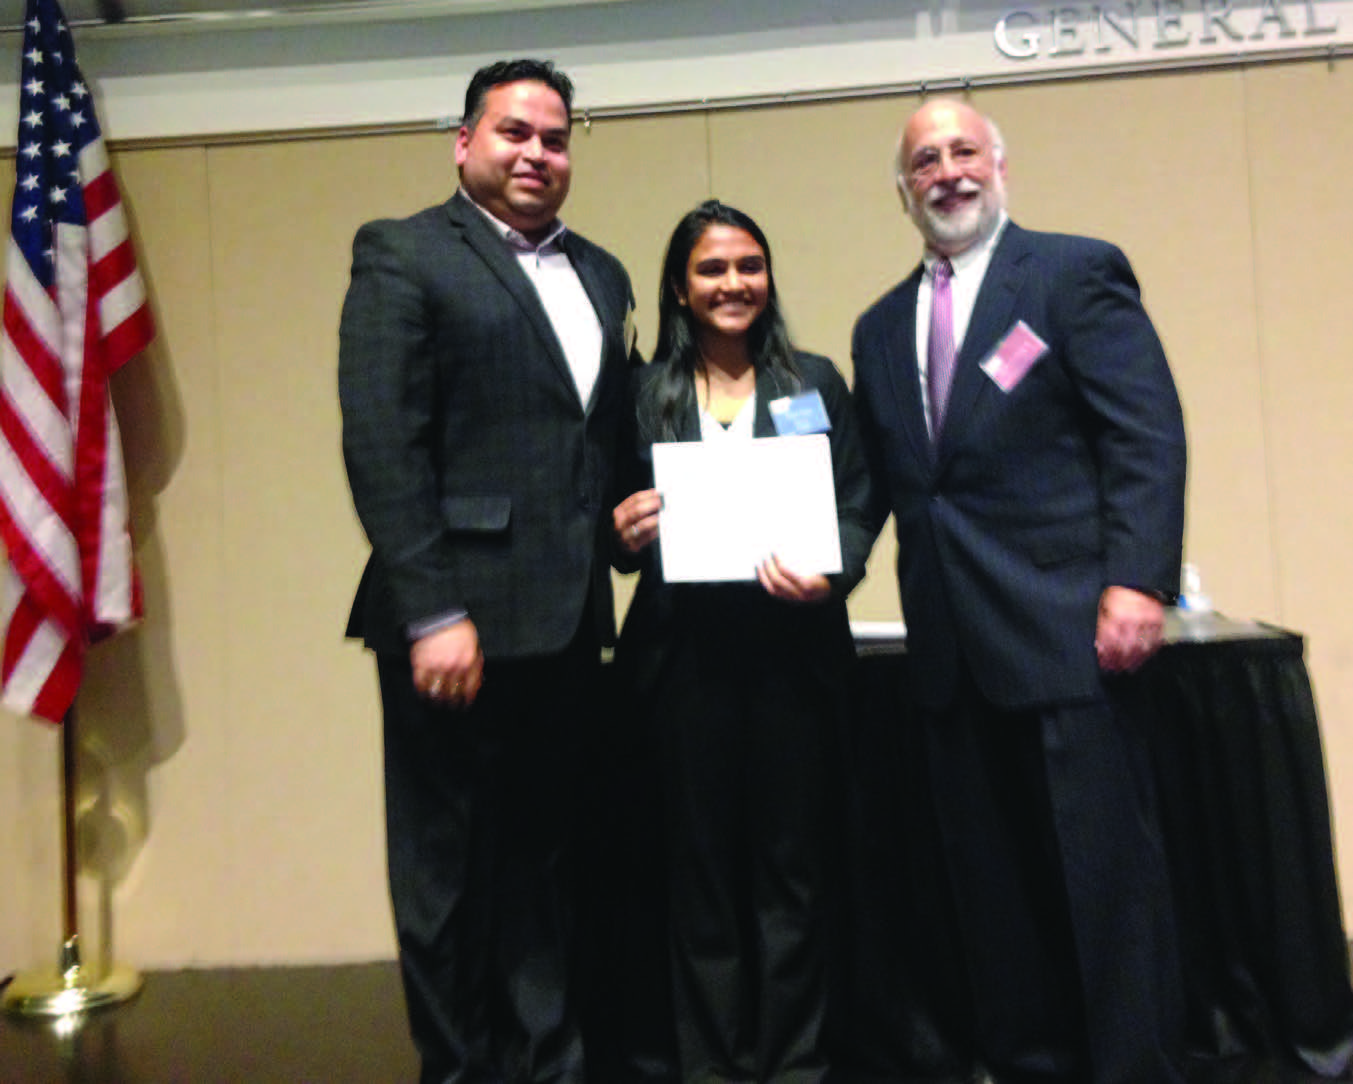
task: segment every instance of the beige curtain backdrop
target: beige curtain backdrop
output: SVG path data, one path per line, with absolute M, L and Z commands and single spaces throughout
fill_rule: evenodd
M 82 884 L 86 938 L 137 967 L 368 959 L 393 952 L 384 880 L 379 713 L 371 662 L 340 634 L 365 549 L 342 475 L 335 382 L 336 329 L 354 229 L 367 218 L 403 215 L 446 197 L 455 183 L 449 135 L 433 133 L 117 150 L 114 154 L 160 326 L 158 343 L 116 379 L 149 617 L 142 628 L 95 650 L 82 696 Z M 981 90 L 973 102 L 996 117 L 1009 144 L 1011 215 L 1027 227 L 1089 233 L 1118 241 L 1132 259 L 1180 383 L 1192 449 L 1187 549 L 1221 611 L 1303 631 L 1321 710 L 1338 836 L 1353 830 L 1353 537 L 1346 476 L 1353 461 L 1353 383 L 1347 372 L 1353 329 L 1353 212 L 1345 190 L 1353 155 L 1335 134 L 1353 130 L 1353 77 L 1347 64 L 1311 63 Z M 832 355 L 849 376 L 848 338 L 855 315 L 915 264 L 920 248 L 892 187 L 891 154 L 898 127 L 917 100 L 900 97 L 598 122 L 575 132 L 575 181 L 566 221 L 623 257 L 636 285 L 641 348 L 651 348 L 661 248 L 678 216 L 710 194 L 749 210 L 768 231 L 791 326 L 801 345 Z M 0 719 L 0 971 L 49 962 L 59 934 L 56 734 L 35 722 Z M 857 619 L 897 617 L 890 528 L 851 607 Z M 12 192 L 12 160 L 0 164 L 0 187 Z

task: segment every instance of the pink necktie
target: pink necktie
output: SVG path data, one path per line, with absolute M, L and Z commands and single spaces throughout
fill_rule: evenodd
M 931 313 L 928 346 L 927 373 L 927 391 L 929 399 L 932 440 L 938 441 L 941 431 L 954 368 L 955 356 L 951 283 L 952 267 L 947 259 L 939 259 L 934 265 Z

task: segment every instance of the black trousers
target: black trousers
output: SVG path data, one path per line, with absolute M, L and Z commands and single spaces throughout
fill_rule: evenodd
M 972 998 L 975 1044 L 995 1071 L 1008 1070 L 1018 1079 L 1075 1081 L 1079 1084 L 1166 1084 L 1182 1079 L 1183 1000 L 1171 897 L 1141 725 L 1108 694 L 1102 700 L 1022 712 L 1002 711 L 986 703 L 968 682 L 951 710 L 922 712 L 927 761 Z
M 702 605 L 685 607 L 683 629 L 671 640 L 665 673 L 651 699 L 661 760 L 668 875 L 672 985 L 681 1076 L 686 1081 L 818 1081 L 825 1073 L 822 1032 L 826 993 L 825 847 L 828 835 L 835 702 L 831 686 L 818 675 L 810 654 L 824 645 L 795 637 L 781 604 L 770 604 L 744 588 L 702 590 Z
M 423 1059 L 422 1084 L 517 1084 L 521 1082 L 581 1082 L 584 1078 L 576 970 L 575 839 L 583 752 L 595 721 L 600 673 L 596 640 L 585 636 L 559 656 L 529 661 L 488 661 L 480 694 L 469 711 L 452 711 L 430 703 L 415 693 L 408 656 L 377 657 L 384 712 L 386 816 L 390 889 L 412 1035 Z

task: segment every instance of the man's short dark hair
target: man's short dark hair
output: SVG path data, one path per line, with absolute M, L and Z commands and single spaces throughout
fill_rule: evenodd
M 562 100 L 571 125 L 572 100 L 574 91 L 573 83 L 565 74 L 555 68 L 553 62 L 527 58 L 499 61 L 481 68 L 474 74 L 467 89 L 461 124 L 472 131 L 483 114 L 487 92 L 497 86 L 523 81 L 540 82 L 555 91 Z

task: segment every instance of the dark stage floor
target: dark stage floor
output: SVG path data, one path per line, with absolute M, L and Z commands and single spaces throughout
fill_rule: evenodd
M 0 1084 L 412 1084 L 417 1078 L 417 1061 L 406 1032 L 403 998 L 395 964 L 386 962 L 351 966 L 151 972 L 136 1000 L 89 1015 L 76 1033 L 62 1037 L 50 1022 L 0 1016 Z M 1321 1078 L 1279 1065 L 1239 1061 L 1190 1066 L 1189 1084 L 1313 1084 Z M 871 1081 L 867 1084 L 911 1084 L 903 1080 Z
M 409 1084 L 417 1080 L 417 1059 L 408 1036 L 398 972 L 393 962 L 347 966 L 149 972 L 140 995 L 126 1004 L 89 1014 L 78 1034 L 64 1039 L 55 1035 L 51 1023 L 0 1016 L 0 1084 L 285 1084 Z

